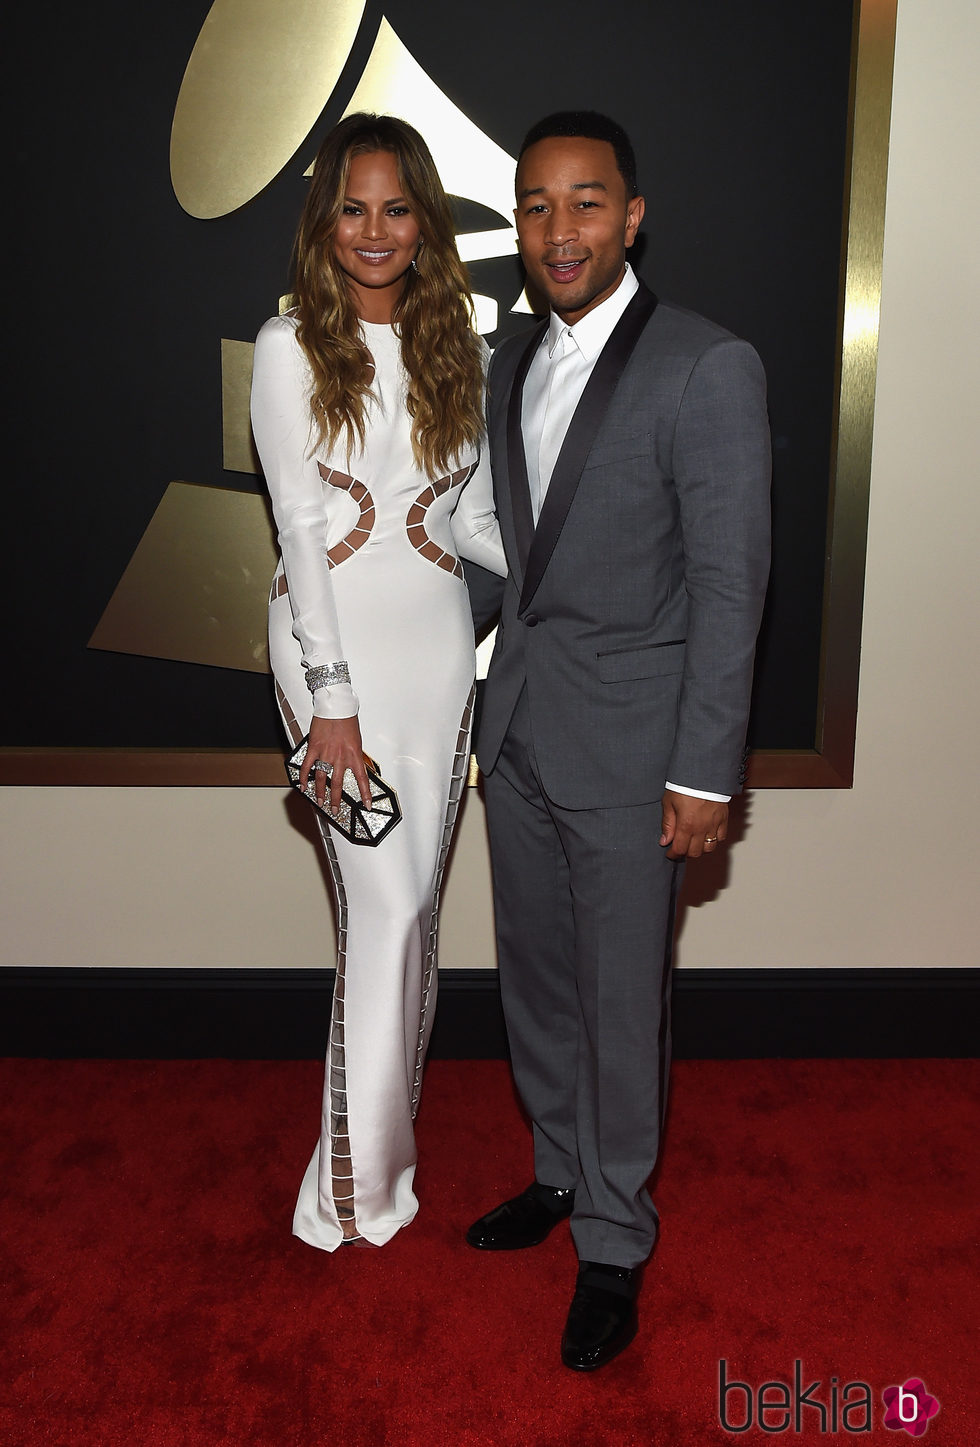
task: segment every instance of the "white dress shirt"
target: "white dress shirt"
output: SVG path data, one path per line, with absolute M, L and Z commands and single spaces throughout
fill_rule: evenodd
M 571 327 L 552 312 L 547 331 L 528 371 L 523 392 L 522 427 L 525 439 L 540 438 L 539 446 L 526 446 L 528 475 L 534 520 L 536 524 L 566 431 L 599 356 L 640 284 L 628 264 L 624 277 L 616 291 Z
M 613 331 L 640 286 L 629 264 L 617 290 L 571 327 L 552 311 L 547 330 L 527 372 L 522 401 L 522 424 L 533 519 L 537 524 L 557 457 L 569 425 L 596 362 Z M 729 797 L 666 781 L 665 787 L 673 791 L 718 802 L 729 802 Z

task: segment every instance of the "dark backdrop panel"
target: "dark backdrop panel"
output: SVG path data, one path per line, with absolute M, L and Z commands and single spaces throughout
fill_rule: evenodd
M 306 184 L 302 175 L 325 128 L 340 117 L 370 49 L 382 6 L 371 2 L 346 72 L 306 144 L 262 195 L 229 217 L 200 222 L 181 211 L 169 182 L 169 134 L 184 68 L 209 6 L 184 0 L 135 12 L 124 0 L 105 0 L 97 7 L 66 9 L 44 37 L 44 64 L 20 81 L 11 201 L 14 254 L 7 301 L 15 395 L 8 431 L 8 495 L 12 500 L 9 678 L 0 735 L 5 745 L 266 748 L 280 743 L 269 683 L 263 676 L 93 651 L 86 644 L 170 480 L 253 489 L 259 481 L 222 468 L 219 338 L 250 340 L 288 286 L 288 250 Z M 416 60 L 470 119 L 513 155 L 530 122 L 551 109 L 582 105 L 609 111 L 628 127 L 636 143 L 647 214 L 634 261 L 658 294 L 703 312 L 756 344 L 769 372 L 775 453 L 776 562 L 761 654 L 751 738 L 758 748 L 813 748 L 814 742 L 837 323 L 852 5 L 844 0 L 788 7 L 780 0 L 614 0 L 570 25 L 567 5 L 499 0 L 491 9 L 387 0 L 383 11 Z M 510 299 L 520 289 L 517 262 L 504 259 L 473 264 L 474 289 Z M 35 54 L 37 20 L 22 11 L 14 22 L 14 56 Z M 491 343 L 527 323 L 506 313 Z M 492 224 L 462 208 L 468 225 Z

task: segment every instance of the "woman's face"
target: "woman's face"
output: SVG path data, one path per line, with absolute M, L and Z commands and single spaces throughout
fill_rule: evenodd
M 342 211 L 333 240 L 335 258 L 346 277 L 358 315 L 367 321 L 390 322 L 393 309 L 404 289 L 405 278 L 419 247 L 421 232 L 410 202 L 403 194 L 393 153 L 384 151 L 356 155 L 352 160 Z

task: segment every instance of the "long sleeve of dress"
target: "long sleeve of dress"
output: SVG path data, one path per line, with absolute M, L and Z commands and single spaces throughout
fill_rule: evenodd
M 476 469 L 464 487 L 451 519 L 453 538 L 458 555 L 504 578 L 507 573 L 507 566 L 494 505 L 493 490 L 488 447 L 484 441 Z
M 273 317 L 263 325 L 255 343 L 251 404 L 253 434 L 272 503 L 293 618 L 293 631 L 302 649 L 304 667 L 347 665 L 327 559 L 327 520 L 323 484 L 311 446 L 308 367 L 295 335 L 295 325 L 289 317 Z M 341 681 L 314 691 L 313 715 L 325 718 L 347 718 L 358 712 L 358 700 L 350 683 Z
M 476 469 L 464 487 L 451 519 L 451 528 L 458 555 L 466 560 L 477 564 L 501 577 L 507 577 L 507 568 L 495 508 L 488 442 L 484 439 Z M 490 349 L 483 343 L 484 376 L 489 365 Z

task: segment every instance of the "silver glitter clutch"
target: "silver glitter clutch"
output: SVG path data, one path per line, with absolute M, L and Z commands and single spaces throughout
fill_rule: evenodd
M 309 800 L 339 832 L 354 844 L 376 847 L 403 817 L 394 789 L 381 777 L 372 761 L 365 760 L 372 799 L 370 807 L 363 805 L 356 780 L 351 769 L 345 772 L 340 806 L 335 813 L 329 806 L 329 785 L 332 769 L 320 761 L 316 767 L 327 775 L 327 796 L 322 806 L 317 799 L 312 771 L 305 791 L 300 785 L 300 770 L 308 748 L 308 735 L 286 761 L 286 770 L 291 784 Z

